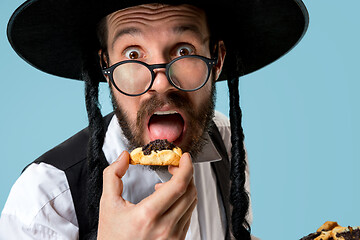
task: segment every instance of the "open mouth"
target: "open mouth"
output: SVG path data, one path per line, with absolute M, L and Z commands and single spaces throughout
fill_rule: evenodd
M 184 119 L 181 114 L 174 110 L 168 111 L 156 111 L 150 118 L 148 124 L 149 135 L 151 141 L 158 139 L 166 139 L 170 142 L 174 142 L 175 144 L 179 144 L 183 135 L 185 127 L 185 123 Z

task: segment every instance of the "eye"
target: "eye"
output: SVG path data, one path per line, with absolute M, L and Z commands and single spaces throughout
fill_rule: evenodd
M 134 60 L 143 57 L 141 51 L 139 49 L 135 48 L 129 48 L 124 51 L 125 58 L 126 57 L 128 59 Z
M 182 45 L 177 48 L 176 49 L 175 55 L 178 57 L 179 56 L 193 55 L 195 52 L 194 48 L 192 46 L 188 45 Z

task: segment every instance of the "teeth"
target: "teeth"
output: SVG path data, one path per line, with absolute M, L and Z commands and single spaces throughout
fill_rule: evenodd
M 179 112 L 172 110 L 168 111 L 158 111 L 153 114 L 158 115 L 165 115 L 172 114 L 176 114 Z

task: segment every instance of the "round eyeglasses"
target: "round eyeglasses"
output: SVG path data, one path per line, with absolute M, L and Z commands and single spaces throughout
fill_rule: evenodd
M 155 79 L 155 74 L 154 69 L 165 68 L 165 73 L 170 84 L 176 88 L 183 91 L 189 92 L 198 90 L 206 84 L 210 75 L 212 67 L 217 63 L 217 57 L 210 59 L 202 56 L 194 55 L 186 55 L 174 59 L 170 62 L 166 64 L 155 64 L 151 65 L 137 60 L 128 60 L 122 61 L 102 70 L 104 75 L 108 76 L 115 88 L 122 93 L 129 96 L 138 96 L 147 92 L 152 86 Z

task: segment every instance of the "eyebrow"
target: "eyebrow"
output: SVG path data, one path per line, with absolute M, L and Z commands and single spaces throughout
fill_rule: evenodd
M 182 25 L 176 26 L 173 28 L 173 32 L 177 34 L 181 34 L 187 31 L 189 31 L 194 33 L 199 36 L 200 40 L 203 40 L 204 38 L 203 34 L 198 27 L 198 26 L 191 24 L 187 24 L 189 25 Z
M 140 35 L 142 33 L 140 29 L 133 27 L 127 27 L 129 28 L 125 28 L 118 31 L 116 33 L 111 44 L 112 48 L 113 48 L 116 41 L 123 36 L 128 34 L 129 35 Z
M 199 39 L 199 41 L 204 42 L 206 42 L 209 38 L 209 36 L 204 36 L 204 33 L 200 31 L 199 27 L 197 25 L 191 24 L 185 24 L 187 25 L 182 25 L 176 26 L 172 29 L 174 33 L 179 34 L 181 34 L 185 32 L 189 31 L 195 34 Z

